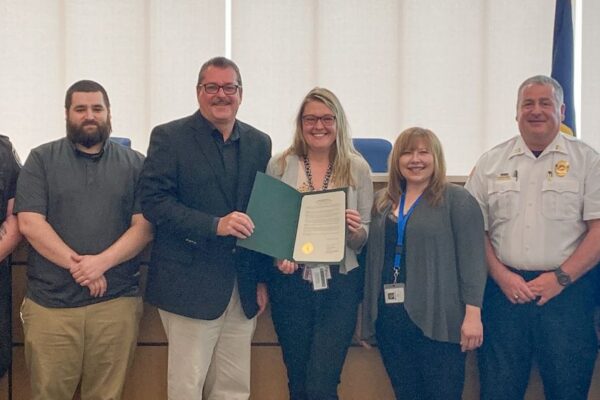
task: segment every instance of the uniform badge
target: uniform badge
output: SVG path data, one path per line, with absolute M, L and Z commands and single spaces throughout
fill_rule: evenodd
M 556 176 L 561 177 L 562 177 L 566 176 L 569 170 L 570 166 L 569 162 L 565 160 L 559 160 L 555 165 L 555 172 Z

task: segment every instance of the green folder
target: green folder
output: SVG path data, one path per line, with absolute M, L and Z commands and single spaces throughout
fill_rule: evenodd
M 301 262 L 339 264 L 344 258 L 346 235 L 345 222 L 346 188 L 315 192 L 302 193 L 283 182 L 258 171 L 246 212 L 254 222 L 255 230 L 248 239 L 238 239 L 237 245 L 252 250 L 280 259 L 286 259 Z

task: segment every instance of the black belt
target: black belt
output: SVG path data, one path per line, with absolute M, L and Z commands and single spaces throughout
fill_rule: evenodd
M 519 275 L 525 279 L 525 281 L 528 281 L 536 278 L 542 274 L 547 272 L 551 272 L 554 270 L 521 270 L 508 266 L 506 266 L 509 270 Z

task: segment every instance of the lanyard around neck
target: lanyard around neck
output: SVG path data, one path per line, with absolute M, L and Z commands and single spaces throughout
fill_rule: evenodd
M 417 198 L 411 206 L 409 210 L 404 215 L 404 208 L 406 196 L 404 192 L 403 192 L 400 199 L 397 222 L 397 241 L 395 250 L 394 265 L 394 282 L 396 282 L 397 277 L 399 273 L 400 268 L 402 259 L 402 254 L 404 238 L 406 227 L 408 220 L 412 214 L 418 202 L 421 197 L 421 195 Z
M 309 191 L 316 191 L 312 179 L 312 172 L 309 160 L 307 156 L 303 157 L 303 162 L 306 176 L 308 181 Z M 321 189 L 322 190 L 327 190 L 329 184 L 332 176 L 332 172 L 333 166 L 332 162 L 329 162 L 328 166 Z

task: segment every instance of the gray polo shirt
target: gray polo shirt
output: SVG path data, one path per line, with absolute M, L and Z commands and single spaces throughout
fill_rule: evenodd
M 136 194 L 137 183 L 143 162 L 143 156 L 137 152 L 110 141 L 106 143 L 101 154 L 93 157 L 80 153 L 68 139 L 64 138 L 43 145 L 32 150 L 21 172 L 17 185 L 15 212 L 35 212 L 44 215 L 51 226 L 68 246 L 81 255 L 98 254 L 114 243 L 130 227 L 133 214 L 142 213 Z M 107 293 L 101 298 L 91 298 L 88 288 L 78 285 L 67 270 L 52 263 L 32 248 L 29 255 L 27 296 L 40 305 L 48 307 L 74 307 L 87 305 L 122 296 L 134 296 L 139 294 L 139 263 L 135 258 L 110 269 L 104 274 L 107 281 Z

